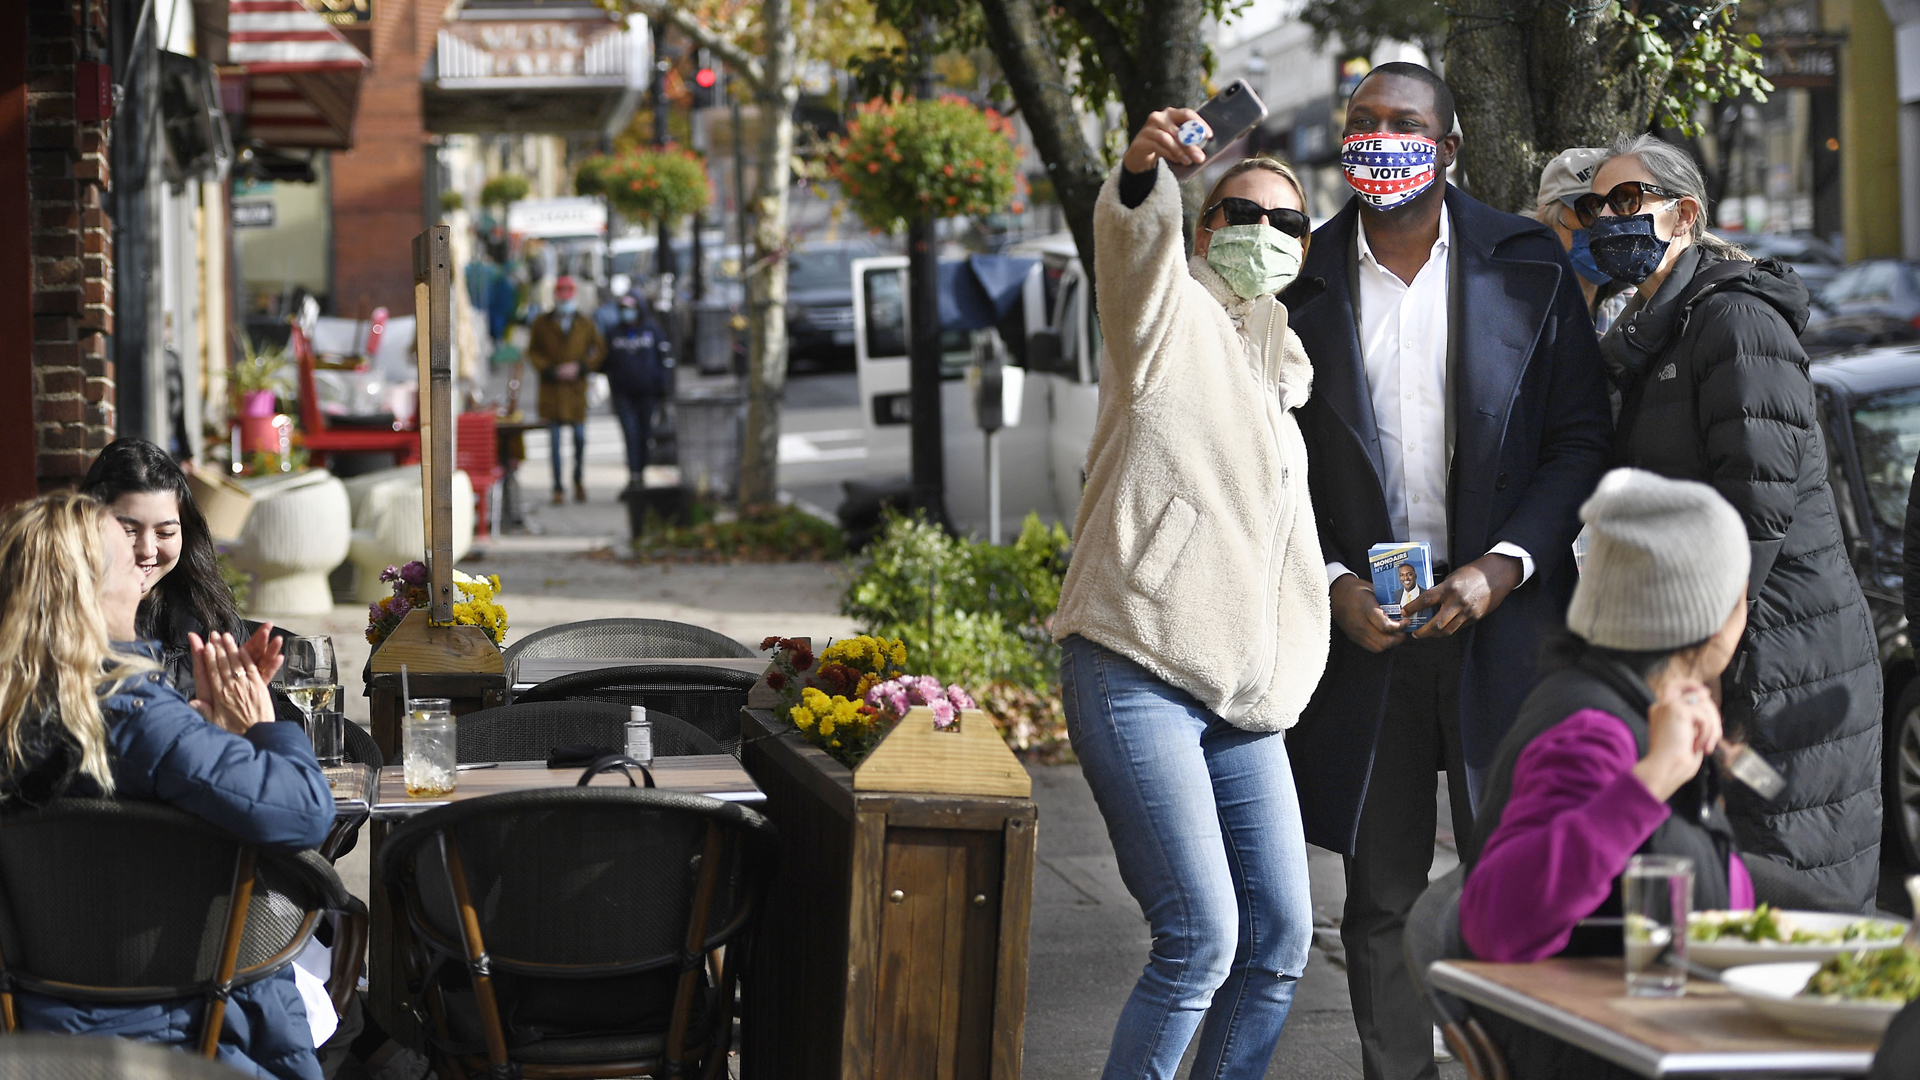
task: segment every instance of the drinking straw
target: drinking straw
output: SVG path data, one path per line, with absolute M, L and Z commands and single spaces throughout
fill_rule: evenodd
M 411 697 L 407 666 L 403 662 L 401 672 L 403 688 L 403 711 L 411 711 Z

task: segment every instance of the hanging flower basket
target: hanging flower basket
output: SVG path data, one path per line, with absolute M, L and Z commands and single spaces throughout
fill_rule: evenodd
M 1017 202 L 1021 184 L 1012 121 L 992 109 L 981 109 L 955 95 L 929 100 L 871 101 L 858 107 L 844 137 L 835 137 L 828 150 L 829 168 L 855 212 L 868 226 L 883 232 L 900 233 L 911 219 L 929 213 L 937 217 L 972 216 L 1021 209 Z
M 711 200 L 711 189 L 702 158 L 685 149 L 669 146 L 662 149 L 636 149 L 614 156 L 596 155 L 583 161 L 574 174 L 576 191 L 582 195 L 605 196 L 616 211 L 631 220 L 671 225 L 706 206 Z

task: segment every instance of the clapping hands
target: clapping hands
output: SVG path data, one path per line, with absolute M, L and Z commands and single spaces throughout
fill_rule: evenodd
M 242 734 L 255 724 L 274 721 L 274 712 L 268 685 L 283 663 L 279 640 L 271 635 L 271 624 L 260 627 L 253 635 L 241 643 L 228 633 L 209 634 L 205 640 L 193 633 L 188 634 L 197 696 L 190 704 L 210 721 L 233 734 Z

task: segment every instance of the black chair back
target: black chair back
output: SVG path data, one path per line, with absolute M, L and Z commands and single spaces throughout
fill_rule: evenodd
M 625 706 L 638 705 L 679 718 L 713 739 L 725 752 L 738 756 L 741 736 L 739 714 L 759 676 L 755 673 L 720 667 L 677 664 L 656 664 L 615 667 L 579 672 L 548 680 L 516 696 L 516 704 L 567 701 L 602 701 Z
M 1432 882 L 1410 909 L 1403 938 L 1403 951 L 1410 973 L 1446 1043 L 1465 1068 L 1470 1080 L 1503 1080 L 1508 1075 L 1503 1054 L 1462 1000 L 1435 988 L 1428 979 L 1428 966 L 1440 960 L 1472 958 L 1460 930 L 1459 907 L 1467 869 L 1462 865 Z
M 630 716 L 629 706 L 599 701 L 557 701 L 528 704 L 522 703 L 478 711 L 457 717 L 456 752 L 460 763 L 545 760 L 553 747 L 584 743 L 623 751 L 625 743 L 624 726 Z M 650 708 L 655 756 L 716 755 L 726 751 L 713 739 L 676 716 Z
M 758 654 L 732 638 L 705 627 L 667 620 L 636 618 L 606 618 L 562 624 L 536 631 L 508 646 L 504 652 L 505 671 L 513 672 L 515 661 L 523 657 L 549 658 L 570 657 L 605 659 L 636 658 L 664 658 L 753 657 Z
M 219 1062 L 192 1057 L 163 1046 L 103 1035 L 65 1035 L 42 1032 L 26 1032 L 0 1038 L 0 1080 L 238 1080 L 248 1075 Z
M 211 1057 L 224 1011 L 223 985 L 244 986 L 280 971 L 303 948 L 325 910 L 357 907 L 328 863 L 314 852 L 280 852 L 243 845 L 201 818 L 159 803 L 109 800 L 63 800 L 49 807 L 0 818 L 0 1011 L 11 1030 L 11 992 L 19 988 L 66 1000 L 139 1004 L 203 995 L 210 1005 L 200 1037 L 201 1051 Z
M 640 788 L 590 787 L 513 792 L 464 801 L 423 813 L 393 830 L 382 847 L 380 869 L 411 930 L 440 1052 L 501 1074 L 513 1064 L 596 1065 L 677 1076 L 724 1056 L 731 1027 L 733 958 L 744 955 L 744 941 L 773 852 L 773 827 L 752 809 L 700 796 Z M 707 953 L 734 943 L 717 984 L 707 985 Z
M 1915 1000 L 1903 1008 L 1891 1021 L 1873 1060 L 1867 1080 L 1920 1080 L 1920 1000 Z

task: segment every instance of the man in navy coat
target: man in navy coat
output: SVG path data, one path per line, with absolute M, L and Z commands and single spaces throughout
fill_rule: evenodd
M 1460 141 L 1446 84 L 1422 66 L 1396 63 L 1378 66 L 1351 95 L 1341 160 L 1355 195 L 1341 212 L 1316 231 L 1299 279 L 1281 296 L 1314 367 L 1314 395 L 1298 416 L 1310 459 L 1310 486 L 1322 535 L 1335 628 L 1326 674 L 1289 743 L 1308 841 L 1346 854 L 1348 894 L 1342 928 L 1367 1080 L 1407 1080 L 1435 1075 L 1429 1020 L 1402 957 L 1405 915 L 1428 881 L 1435 833 L 1437 773 L 1447 771 L 1456 834 L 1472 828 L 1471 796 L 1534 681 L 1540 647 L 1561 631 L 1576 572 L 1569 547 L 1581 527 L 1576 514 L 1604 471 L 1610 442 L 1610 412 L 1594 333 L 1575 277 L 1554 235 L 1535 221 L 1489 209 L 1445 182 Z M 1407 607 L 1432 617 L 1414 634 L 1377 605 L 1367 562 L 1370 546 L 1411 540 L 1430 543 L 1436 583 Z

